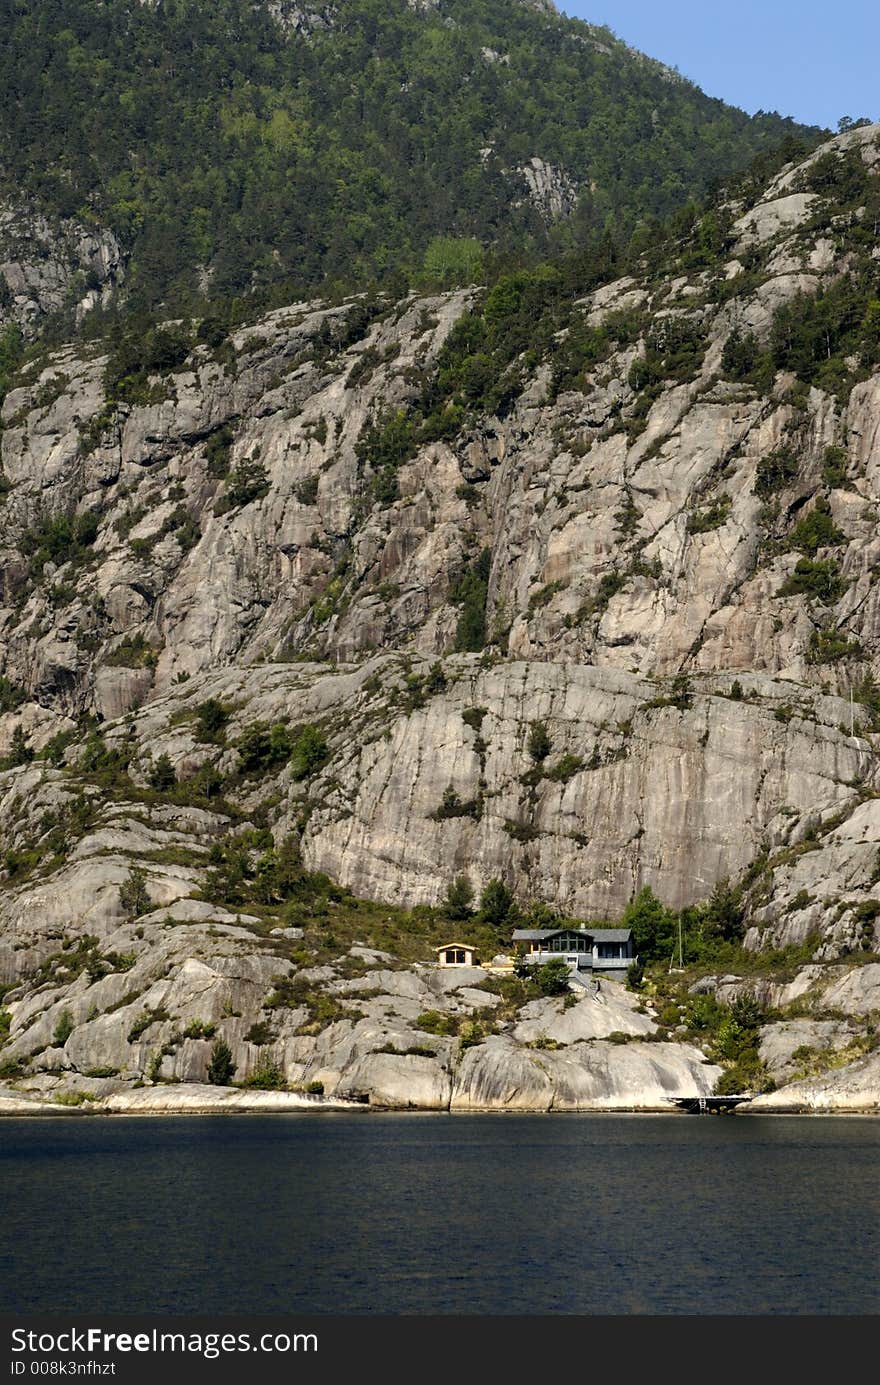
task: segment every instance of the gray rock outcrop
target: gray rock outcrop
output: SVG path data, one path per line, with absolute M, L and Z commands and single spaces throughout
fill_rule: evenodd
M 13 322 L 27 338 L 35 334 L 48 314 L 70 311 L 77 322 L 95 307 L 106 305 L 114 289 L 125 280 L 124 254 L 115 236 L 107 230 L 86 227 L 70 219 L 53 224 L 43 215 L 27 207 L 0 200 L 0 329 Z

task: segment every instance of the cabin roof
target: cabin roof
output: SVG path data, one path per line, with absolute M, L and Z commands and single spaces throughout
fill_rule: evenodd
M 563 927 L 552 929 L 527 929 L 515 930 L 513 934 L 513 941 L 527 941 L 543 942 L 560 935 L 570 933 L 599 942 L 628 942 L 631 938 L 632 930 L 628 928 L 609 929 L 601 928 L 582 929 L 570 927 Z
M 455 941 L 451 941 L 433 949 L 437 953 L 453 948 L 472 952 L 476 951 L 475 945 Z

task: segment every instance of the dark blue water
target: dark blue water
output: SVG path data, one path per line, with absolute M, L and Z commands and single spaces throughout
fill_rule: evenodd
M 17 1312 L 571 1314 L 876 1314 L 880 1308 L 880 1123 L 872 1119 L 723 1117 L 323 1115 L 127 1119 L 123 1118 L 4 1120 L 0 1124 L 0 1309 Z

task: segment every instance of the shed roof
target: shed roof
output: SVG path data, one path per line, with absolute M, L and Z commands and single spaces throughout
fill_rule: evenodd
M 433 950 L 438 953 L 452 948 L 464 950 L 472 952 L 476 951 L 475 945 L 453 941 L 434 948 Z

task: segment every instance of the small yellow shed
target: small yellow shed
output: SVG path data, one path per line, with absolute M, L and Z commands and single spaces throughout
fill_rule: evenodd
M 471 946 L 457 942 L 451 942 L 435 949 L 437 956 L 437 965 L 443 968 L 477 966 L 479 963 L 474 950 Z

